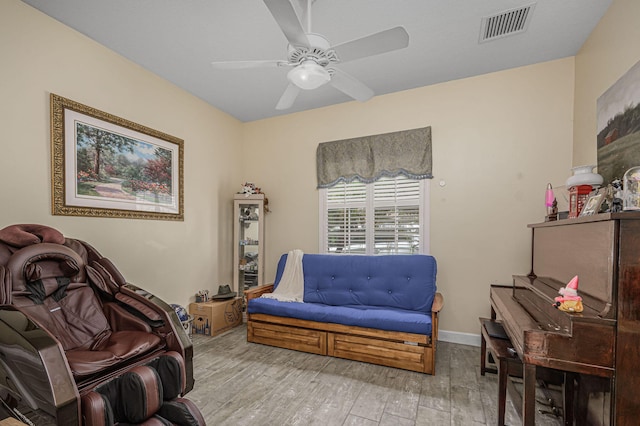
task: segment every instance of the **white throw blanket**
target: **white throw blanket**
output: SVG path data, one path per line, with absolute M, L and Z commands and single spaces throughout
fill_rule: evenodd
M 264 294 L 260 297 L 266 298 L 270 298 L 286 302 L 303 302 L 304 286 L 304 278 L 302 260 L 304 252 L 297 249 L 292 251 L 288 252 L 287 258 L 281 279 L 276 289 L 271 293 Z

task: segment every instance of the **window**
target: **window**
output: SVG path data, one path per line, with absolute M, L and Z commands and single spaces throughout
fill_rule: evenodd
M 381 178 L 374 182 L 366 184 L 359 181 L 349 183 L 341 182 L 331 187 L 320 189 L 320 252 L 325 253 L 368 254 L 405 254 L 428 253 L 428 196 L 429 180 L 425 179 L 417 180 L 400 176 L 393 178 Z

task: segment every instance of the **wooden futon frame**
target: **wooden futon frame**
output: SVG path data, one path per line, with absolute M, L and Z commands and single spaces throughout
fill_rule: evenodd
M 390 331 L 305 320 L 264 314 L 249 314 L 247 322 L 247 341 L 283 348 L 365 362 L 435 375 L 435 353 L 438 334 L 438 314 L 443 305 L 443 296 L 436 292 L 432 307 L 432 336 L 427 335 Z M 247 303 L 252 299 L 273 291 L 273 284 L 269 284 L 244 291 Z

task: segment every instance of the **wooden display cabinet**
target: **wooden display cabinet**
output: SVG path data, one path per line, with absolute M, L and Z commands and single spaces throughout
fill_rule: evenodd
M 234 288 L 240 295 L 245 290 L 263 284 L 264 238 L 264 194 L 254 194 L 250 195 L 236 194 L 234 198 Z

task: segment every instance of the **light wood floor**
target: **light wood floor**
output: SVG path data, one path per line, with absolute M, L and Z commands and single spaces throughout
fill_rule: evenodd
M 436 353 L 436 375 L 432 376 L 398 369 L 282 349 L 246 342 L 246 326 L 241 326 L 217 337 L 193 336 L 195 387 L 186 397 L 195 402 L 210 426 L 217 425 L 381 425 L 495 425 L 497 413 L 497 379 L 494 374 L 480 375 L 480 349 L 476 347 L 440 342 Z M 537 413 L 536 425 L 561 425 L 561 419 Z M 508 400 L 506 423 L 512 425 L 522 423 L 512 405 Z

